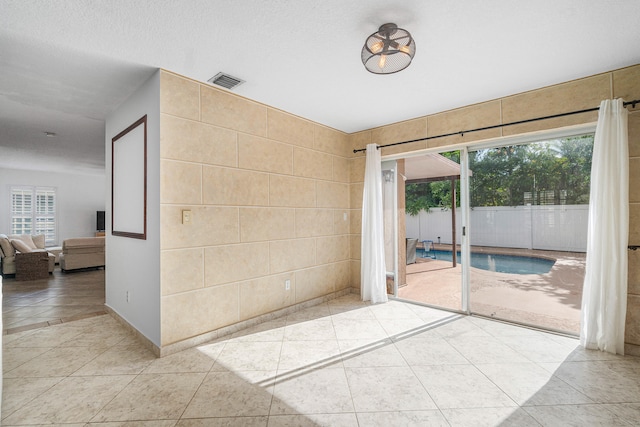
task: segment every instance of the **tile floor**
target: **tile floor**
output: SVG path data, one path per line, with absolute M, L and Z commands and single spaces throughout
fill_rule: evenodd
M 207 426 L 533 426 L 593 425 L 622 426 L 640 425 L 640 359 L 580 349 L 577 340 L 473 317 L 468 317 L 396 301 L 380 305 L 366 305 L 352 294 L 158 360 L 112 318 L 104 315 L 3 336 L 4 360 L 4 389 L 2 407 L 2 425 Z

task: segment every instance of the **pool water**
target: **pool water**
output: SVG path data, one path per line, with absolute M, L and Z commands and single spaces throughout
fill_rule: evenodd
M 471 266 L 477 268 L 489 271 L 514 274 L 544 274 L 550 271 L 555 262 L 554 260 L 534 257 L 494 254 L 471 252 Z M 426 256 L 424 249 L 416 249 L 416 257 L 423 257 L 432 258 L 452 262 L 452 251 L 433 250 L 429 251 Z M 459 263 L 461 259 L 460 252 L 457 252 L 457 259 Z

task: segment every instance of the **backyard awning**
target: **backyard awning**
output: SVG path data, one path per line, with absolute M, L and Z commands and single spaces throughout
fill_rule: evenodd
M 413 157 L 405 158 L 405 169 L 406 183 L 423 182 L 438 181 L 448 179 L 452 177 L 459 178 L 461 165 L 439 154 L 434 153 Z M 468 175 L 472 175 L 471 170 Z

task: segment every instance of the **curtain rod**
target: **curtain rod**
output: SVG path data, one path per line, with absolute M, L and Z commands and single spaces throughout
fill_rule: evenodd
M 598 111 L 600 107 L 592 108 L 558 114 L 519 121 L 496 125 L 461 131 L 445 134 L 399 142 L 377 146 L 377 149 L 410 143 L 457 135 L 464 135 L 465 133 L 469 133 L 515 125 L 549 119 L 562 117 L 577 114 L 595 111 Z M 631 105 L 635 108 L 636 104 L 640 104 L 640 100 L 634 100 L 622 103 L 624 107 Z M 354 153 L 366 151 L 366 148 L 352 150 Z

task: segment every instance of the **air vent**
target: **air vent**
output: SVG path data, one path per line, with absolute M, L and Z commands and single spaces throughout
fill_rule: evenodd
M 220 72 L 207 81 L 216 85 L 221 86 L 227 89 L 232 89 L 241 84 L 245 82 L 245 81 L 235 77 L 229 75 L 225 73 Z

